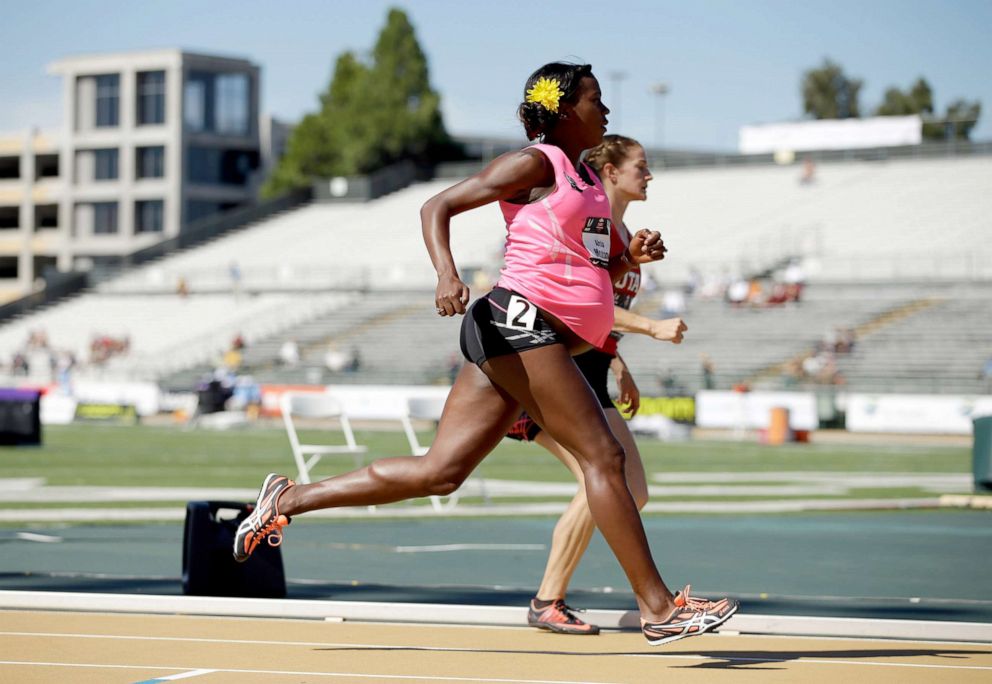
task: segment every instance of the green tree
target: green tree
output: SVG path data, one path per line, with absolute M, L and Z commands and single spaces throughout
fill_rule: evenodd
M 948 133 L 947 137 L 964 140 L 970 139 L 970 135 L 981 114 L 981 101 L 970 102 L 963 99 L 957 99 L 948 105 L 945 120 Z
M 839 65 L 826 58 L 822 66 L 805 72 L 802 81 L 802 93 L 804 112 L 818 119 L 832 119 L 855 118 L 860 116 L 859 93 L 863 84 L 863 80 L 847 77 Z
M 919 114 L 924 118 L 923 137 L 930 140 L 943 140 L 948 138 L 969 139 L 970 133 L 979 118 L 981 110 L 980 101 L 970 102 L 960 99 L 950 103 L 943 117 L 935 116 L 932 91 L 928 83 L 921 76 L 906 93 L 895 87 L 891 87 L 886 90 L 882 103 L 876 110 L 876 116 L 893 116 Z
M 922 136 L 927 139 L 942 139 L 944 135 L 943 125 L 926 121 L 932 118 L 933 112 L 933 95 L 931 87 L 926 80 L 920 76 L 907 92 L 893 86 L 887 89 L 884 94 L 882 103 L 876 108 L 875 115 L 880 116 L 904 116 L 917 114 L 922 116 L 924 120 Z
M 405 11 L 390 9 L 371 55 L 371 63 L 366 65 L 349 51 L 337 58 L 331 83 L 320 97 L 321 110 L 306 117 L 292 135 L 287 152 L 263 190 L 268 197 L 309 183 L 311 178 L 369 173 L 399 160 L 409 159 L 423 165 L 460 157 L 461 149 L 452 141 L 445 128 L 440 109 L 440 96 L 430 87 L 428 63 Z

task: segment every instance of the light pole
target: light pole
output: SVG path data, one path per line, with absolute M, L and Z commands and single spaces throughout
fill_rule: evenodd
M 610 101 L 606 104 L 611 105 L 611 114 L 612 124 L 611 129 L 615 132 L 621 131 L 621 83 L 627 77 L 627 73 L 622 71 L 611 71 L 608 75 L 611 84 Z
M 670 91 L 670 86 L 666 83 L 662 82 L 658 82 L 651 87 L 651 92 L 656 96 L 655 103 L 655 118 L 656 122 L 655 141 L 655 147 L 660 151 L 663 144 L 664 102 L 664 98 Z

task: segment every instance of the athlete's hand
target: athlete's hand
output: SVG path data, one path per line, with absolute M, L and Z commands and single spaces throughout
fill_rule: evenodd
M 653 338 L 660 341 L 667 341 L 676 344 L 680 344 L 683 339 L 683 334 L 689 329 L 681 318 L 668 319 L 652 321 L 650 328 L 650 333 Z
M 618 392 L 618 402 L 621 412 L 627 415 L 628 418 L 632 418 L 639 410 L 640 402 L 640 395 L 639 390 L 632 376 L 625 367 L 616 377 Z
M 629 250 L 631 255 L 636 262 L 640 264 L 663 260 L 667 251 L 659 232 L 643 229 L 638 231 L 633 235 L 629 245 Z
M 468 286 L 456 276 L 455 274 L 439 276 L 435 297 L 436 313 L 442 316 L 452 316 L 456 314 L 464 314 L 469 301 L 470 293 Z

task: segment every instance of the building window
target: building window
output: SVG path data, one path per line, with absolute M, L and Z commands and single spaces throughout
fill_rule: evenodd
M 135 233 L 159 233 L 163 232 L 164 220 L 164 202 L 161 200 L 143 200 L 135 202 Z
M 36 205 L 35 210 L 35 230 L 58 229 L 58 216 L 59 208 L 57 204 L 49 205 Z
M 216 123 L 215 130 L 219 133 L 231 135 L 247 135 L 249 131 L 249 82 L 246 74 L 221 74 L 216 77 Z
M 96 96 L 95 101 L 96 111 L 95 126 L 100 127 L 115 127 L 119 125 L 119 75 L 113 74 L 111 75 L 101 75 L 96 77 Z
M 20 156 L 7 156 L 5 157 L 0 157 L 0 179 L 18 179 L 20 176 Z
M 163 124 L 165 120 L 165 71 L 153 71 L 151 72 L 138 72 L 137 77 L 137 125 L 146 125 Z
M 196 72 L 189 74 L 184 90 L 184 121 L 188 130 L 195 132 L 212 130 L 213 108 L 213 79 L 211 74 Z
M 19 220 L 19 207 L 15 206 L 0 207 L 0 230 L 14 229 L 18 229 L 20 225 Z
M 140 147 L 136 148 L 136 179 L 155 178 L 161 178 L 165 176 L 164 169 L 164 147 L 160 146 L 155 146 L 151 147 Z
M 256 151 L 232 150 L 191 146 L 188 150 L 187 180 L 191 182 L 210 185 L 246 185 L 253 170 L 258 169 L 259 157 Z
M 19 261 L 17 256 L 0 256 L 0 279 L 13 279 L 18 277 L 19 267 Z
M 57 154 L 46 154 L 44 155 L 36 155 L 35 160 L 35 173 L 37 179 L 55 177 L 59 177 L 59 158 Z
M 184 89 L 184 119 L 187 129 L 192 132 L 213 132 L 224 135 L 248 135 L 251 129 L 250 115 L 251 109 L 250 91 L 251 87 L 249 76 L 243 73 L 231 73 L 189 72 Z
M 114 180 L 118 179 L 119 174 L 118 169 L 118 158 L 119 156 L 117 148 L 110 148 L 106 149 L 98 149 L 93 151 L 94 157 L 94 165 L 93 178 L 97 181 Z
M 100 202 L 92 204 L 93 210 L 93 234 L 116 234 L 118 231 L 118 204 L 115 202 Z

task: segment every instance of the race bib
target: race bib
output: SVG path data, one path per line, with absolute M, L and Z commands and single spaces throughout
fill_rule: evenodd
M 582 236 L 584 245 L 588 252 L 592 263 L 597 266 L 604 268 L 608 268 L 609 258 L 611 223 L 610 218 L 594 217 L 588 217 L 585 223 Z
M 507 316 L 506 325 L 511 328 L 532 331 L 534 330 L 537 309 L 538 308 L 526 299 L 518 295 L 512 294 L 509 300 L 507 308 Z

